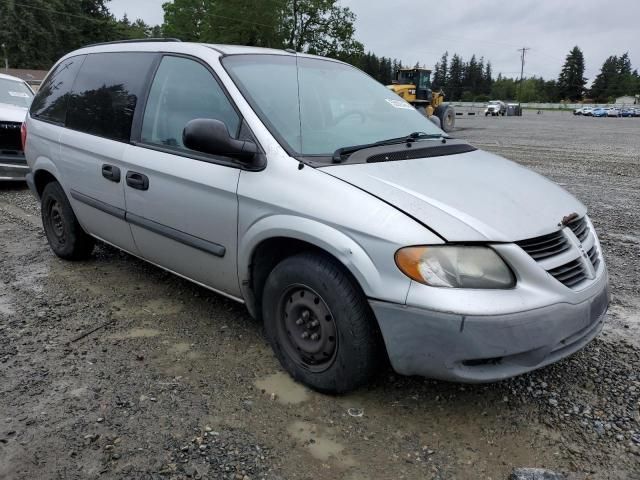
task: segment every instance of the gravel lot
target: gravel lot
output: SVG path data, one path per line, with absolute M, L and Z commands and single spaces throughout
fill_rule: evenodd
M 151 478 L 300 479 L 330 478 L 361 479 L 506 479 L 514 467 L 544 467 L 563 473 L 570 479 L 640 479 L 640 170 L 640 119 L 599 119 L 574 117 L 569 114 L 526 112 L 523 118 L 459 117 L 456 136 L 525 165 L 565 186 L 587 205 L 602 242 L 611 277 L 613 301 L 604 333 L 584 350 L 560 363 L 523 376 L 491 385 L 469 386 L 398 376 L 387 370 L 369 387 L 347 396 L 331 397 L 313 393 L 292 382 L 280 369 L 262 335 L 261 327 L 248 316 L 243 307 L 109 247 L 99 246 L 90 262 L 67 263 L 56 258 L 46 246 L 36 203 L 22 185 L 0 185 L 0 474 L 0 478 Z

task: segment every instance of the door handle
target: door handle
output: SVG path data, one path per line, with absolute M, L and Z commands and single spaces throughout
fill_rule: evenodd
M 114 182 L 119 183 L 121 176 L 120 169 L 112 165 L 104 164 L 102 166 L 102 176 L 107 179 Z
M 127 185 L 134 189 L 143 190 L 148 190 L 149 186 L 149 180 L 147 176 L 143 174 L 133 171 L 129 171 L 126 175 L 126 181 Z

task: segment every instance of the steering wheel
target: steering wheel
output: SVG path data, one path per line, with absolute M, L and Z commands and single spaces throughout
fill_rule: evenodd
M 333 125 L 336 125 L 343 121 L 347 118 L 354 115 L 358 115 L 361 119 L 361 123 L 365 123 L 366 119 L 365 115 L 362 111 L 358 110 L 350 110 L 348 111 L 343 113 L 334 118 L 333 123 Z

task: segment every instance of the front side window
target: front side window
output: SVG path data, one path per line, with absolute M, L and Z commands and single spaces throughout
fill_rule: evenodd
M 0 78 L 0 103 L 21 107 L 28 108 L 31 104 L 33 98 L 33 94 L 30 88 L 23 82 Z
M 188 122 L 195 119 L 216 119 L 224 122 L 231 136 L 236 139 L 240 124 L 240 118 L 222 89 L 209 70 L 196 61 L 182 57 L 166 56 L 161 62 L 150 90 L 142 126 L 141 141 L 146 143 L 181 149 L 185 149 L 182 138 L 183 130 Z
M 279 141 L 295 155 L 329 157 L 339 148 L 354 145 L 361 145 L 408 135 L 415 132 L 438 134 L 443 133 L 433 123 L 390 90 L 361 71 L 343 63 L 315 58 L 275 55 L 236 55 L 223 58 L 223 64 L 245 97 L 265 124 Z
M 135 108 L 144 91 L 147 77 L 155 58 L 155 54 L 140 52 L 130 53 L 100 53 L 88 55 L 78 74 L 69 100 L 66 124 L 68 128 L 118 141 L 129 141 Z
M 40 88 L 31 105 L 30 113 L 32 117 L 47 121 L 63 124 L 66 117 L 68 100 L 74 81 L 85 56 L 82 55 L 69 58 L 61 62 L 48 76 Z

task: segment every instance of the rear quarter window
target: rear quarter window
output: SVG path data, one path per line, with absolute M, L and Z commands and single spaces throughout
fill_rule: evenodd
M 85 56 L 82 55 L 69 58 L 58 64 L 53 71 L 49 74 L 39 90 L 31 105 L 30 115 L 34 118 L 61 124 L 65 122 L 68 101 L 74 81 Z
M 66 123 L 67 128 L 119 141 L 129 141 L 134 114 L 137 106 L 146 89 L 146 82 L 157 54 L 142 52 L 130 53 L 100 53 L 87 55 L 74 84 L 69 101 Z

